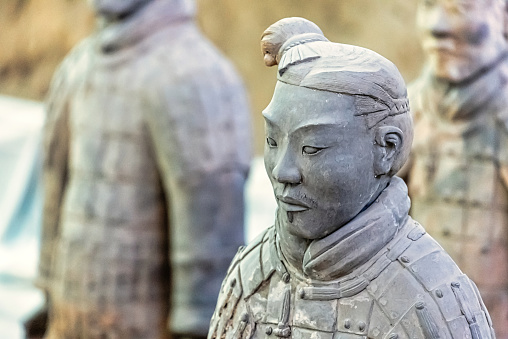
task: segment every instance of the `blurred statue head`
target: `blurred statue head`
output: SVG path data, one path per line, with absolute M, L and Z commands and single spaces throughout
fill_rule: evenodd
M 287 231 L 301 238 L 314 239 L 323 237 L 343 226 L 373 201 L 388 184 L 391 178 L 402 166 L 408 157 L 412 140 L 412 125 L 405 83 L 395 65 L 376 53 L 363 48 L 329 42 L 323 36 L 319 38 L 314 31 L 310 34 L 303 29 L 303 33 L 289 36 L 288 40 L 281 42 L 281 48 L 278 54 L 278 80 L 272 100 L 263 113 L 266 125 L 265 167 L 270 178 L 278 203 L 282 227 L 287 227 Z
M 418 0 L 417 24 L 421 35 L 423 49 L 427 55 L 432 73 L 437 77 L 453 83 L 458 83 L 468 79 L 497 61 L 506 51 L 507 47 L 506 38 L 506 26 L 507 22 L 506 0 Z
M 164 2 L 173 6 L 175 12 L 181 12 L 190 13 L 194 14 L 195 6 L 195 0 L 88 0 L 97 15 L 101 16 L 110 20 L 116 20 L 126 18 L 140 10 L 146 5 L 155 1 Z
M 116 19 L 129 16 L 129 15 L 134 13 L 145 5 L 156 0 L 89 0 L 90 3 L 95 12 L 99 15 L 102 16 Z

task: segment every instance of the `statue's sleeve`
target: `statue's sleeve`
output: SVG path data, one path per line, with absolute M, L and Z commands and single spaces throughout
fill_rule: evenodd
M 50 282 L 54 248 L 59 232 L 59 224 L 62 201 L 67 179 L 67 167 L 69 143 L 69 124 L 68 87 L 67 75 L 69 61 L 64 61 L 53 77 L 45 105 L 46 117 L 43 133 L 43 154 L 44 158 L 43 167 L 44 197 L 43 213 L 41 237 L 41 249 L 39 263 L 39 273 L 35 284 L 46 291 Z
M 231 259 L 244 241 L 243 223 L 244 217 L 244 184 L 247 176 L 250 157 L 250 140 L 247 105 L 243 88 L 236 78 L 230 79 L 227 73 L 212 67 L 203 67 L 183 76 L 165 75 L 168 79 L 150 93 L 160 93 L 156 96 L 149 95 L 145 116 L 166 195 L 170 214 L 170 257 L 173 286 L 172 291 L 173 312 L 171 323 L 179 328 L 199 327 L 206 334 L 220 285 Z M 199 316 L 189 316 L 194 306 Z

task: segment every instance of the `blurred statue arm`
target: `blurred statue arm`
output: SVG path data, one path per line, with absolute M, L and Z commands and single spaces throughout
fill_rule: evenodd
M 145 113 L 147 125 L 152 139 L 159 169 L 172 216 L 171 221 L 172 233 L 187 233 L 190 238 L 188 245 L 195 244 L 195 240 L 211 241 L 215 244 L 217 240 L 211 240 L 217 236 L 232 237 L 226 230 L 243 225 L 243 186 L 247 176 L 250 153 L 250 142 L 237 142 L 240 134 L 249 137 L 249 132 L 243 133 L 235 123 L 235 108 L 241 112 L 245 107 L 234 107 L 234 99 L 229 108 L 219 97 L 221 89 L 214 88 L 203 79 L 194 83 L 189 83 L 185 80 L 173 85 L 167 85 L 161 96 L 150 98 Z M 207 248 L 193 248 L 197 253 Z M 228 118 L 223 110 L 231 110 Z M 228 120 L 223 123 L 219 120 Z
M 65 74 L 62 68 L 54 76 L 47 99 L 46 110 L 46 120 L 43 133 L 43 142 L 44 160 L 43 167 L 44 201 L 41 240 L 41 252 L 39 264 L 39 274 L 36 282 L 40 287 L 46 291 L 50 283 L 54 248 L 55 248 L 55 242 L 58 237 L 60 215 L 67 177 L 67 169 L 69 141 L 69 134 L 68 121 L 69 115 L 65 84 Z
M 497 161 L 496 161 L 499 178 L 503 185 L 505 190 L 508 191 L 508 122 L 501 119 L 498 123 L 497 133 L 498 137 Z
M 248 126 L 243 126 L 241 115 L 248 115 L 242 87 L 234 88 L 225 84 L 221 86 L 217 76 L 200 74 L 199 78 L 186 78 L 164 86 L 163 94 L 149 98 L 144 112 L 167 199 L 170 222 L 170 257 L 173 286 L 172 291 L 173 315 L 171 319 L 171 330 L 181 333 L 195 328 L 195 334 L 206 335 L 220 285 L 231 259 L 244 241 L 244 184 L 247 176 L 250 157 L 250 140 L 242 141 L 242 137 L 249 139 Z

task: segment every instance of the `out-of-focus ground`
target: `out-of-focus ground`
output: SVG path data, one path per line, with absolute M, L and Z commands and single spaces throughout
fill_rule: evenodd
M 370 48 L 396 63 L 407 82 L 416 77 L 422 64 L 422 54 L 416 38 L 415 19 L 416 1 L 400 0 L 238 0 L 198 0 L 199 13 L 198 22 L 204 32 L 234 63 L 244 78 L 251 98 L 256 152 L 261 153 L 263 142 L 263 124 L 260 113 L 270 100 L 275 82 L 275 69 L 264 67 L 259 46 L 259 39 L 264 29 L 281 18 L 291 16 L 302 16 L 316 22 L 331 41 L 353 44 Z M 74 45 L 93 30 L 94 22 L 92 14 L 85 0 L 0 0 L 0 93 L 40 100 L 44 97 L 52 74 L 56 66 Z

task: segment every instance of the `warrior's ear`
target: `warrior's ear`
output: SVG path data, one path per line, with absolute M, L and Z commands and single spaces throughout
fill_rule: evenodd
M 386 174 L 390 174 L 391 170 L 396 159 L 402 148 L 403 138 L 403 132 L 398 128 L 394 126 L 381 126 L 376 128 L 375 135 L 375 143 L 374 150 L 375 154 L 374 161 L 374 174 L 378 177 Z

